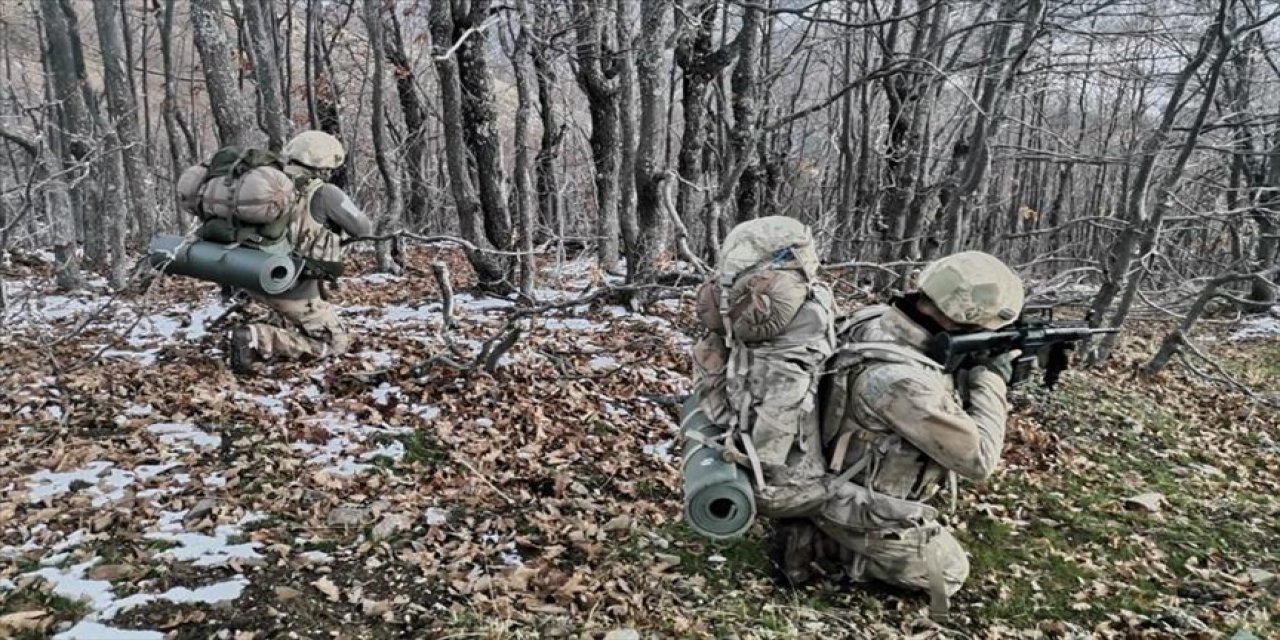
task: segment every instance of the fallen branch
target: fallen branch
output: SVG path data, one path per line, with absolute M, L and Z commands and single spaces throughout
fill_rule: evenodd
M 1172 332 L 1166 335 L 1157 354 L 1144 366 L 1143 373 L 1151 377 L 1164 369 L 1174 354 L 1184 347 L 1194 351 L 1195 347 L 1191 344 L 1189 337 L 1194 325 L 1207 310 L 1209 302 L 1221 295 L 1220 288 L 1227 284 L 1243 281 L 1270 283 L 1270 278 L 1280 271 L 1280 265 L 1258 272 L 1245 274 L 1237 273 L 1227 274 L 1213 279 L 1207 284 L 1178 327 Z
M 410 240 L 424 244 L 455 244 L 469 251 L 493 255 L 506 256 L 516 256 L 535 255 L 545 252 L 551 243 L 547 242 L 530 252 L 510 251 L 478 246 L 474 243 L 459 237 L 443 235 L 425 236 L 415 232 L 407 231 L 400 231 L 394 233 L 375 236 L 364 236 L 344 239 L 341 245 L 346 246 L 359 243 L 377 243 L 397 239 Z

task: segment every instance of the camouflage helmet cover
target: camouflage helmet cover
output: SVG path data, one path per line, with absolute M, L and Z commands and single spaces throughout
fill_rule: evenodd
M 1023 282 L 1008 266 L 990 254 L 977 251 L 968 251 L 944 257 L 928 265 L 919 276 L 919 287 L 947 318 L 958 323 L 977 325 L 989 330 L 995 330 L 1010 324 L 1018 317 L 1025 300 Z
M 326 170 L 335 169 L 342 165 L 345 160 L 345 150 L 341 142 L 330 134 L 314 130 L 300 133 L 288 142 L 283 149 L 283 154 L 287 162 L 299 164 L 309 168 Z

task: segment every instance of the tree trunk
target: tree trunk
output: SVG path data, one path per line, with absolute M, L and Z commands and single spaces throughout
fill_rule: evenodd
M 663 49 L 662 26 L 665 21 L 668 3 L 663 0 L 642 0 L 639 36 L 637 40 L 636 72 L 639 98 L 638 143 L 636 155 L 635 172 L 638 236 L 633 258 L 628 264 L 628 281 L 635 283 L 649 283 L 655 280 L 657 273 L 656 262 L 667 241 L 669 222 L 662 212 L 662 187 L 663 171 L 658 165 L 660 158 L 658 144 L 662 137 L 660 120 L 665 109 L 663 79 Z M 644 304 L 648 300 L 641 295 L 638 302 Z
M 532 97 L 529 44 L 533 22 L 527 0 L 517 0 L 517 9 L 520 15 L 520 31 L 515 41 L 512 59 L 516 85 L 518 102 L 515 117 L 515 156 L 513 169 L 515 174 L 515 194 L 518 247 L 522 254 L 519 259 L 519 281 L 520 291 L 527 296 L 532 296 L 535 283 L 536 257 L 533 253 L 533 234 L 536 215 L 529 154 L 529 125 Z
M 129 85 L 127 71 L 123 64 L 121 26 L 116 16 L 120 6 L 113 0 L 94 0 L 94 8 L 98 31 L 108 105 L 122 149 L 123 166 L 132 210 L 137 224 L 138 237 L 134 247 L 140 247 L 156 229 L 159 213 L 151 171 L 147 165 L 144 144 L 138 128 L 136 95 Z
M 469 14 L 452 13 L 453 27 L 450 44 L 461 41 L 456 50 L 457 65 L 462 92 L 463 133 L 475 165 L 476 184 L 483 213 L 485 235 L 496 248 L 509 249 L 512 245 L 512 226 L 503 181 L 502 145 L 497 125 L 497 111 L 485 49 L 488 37 L 484 31 L 474 32 L 464 37 L 469 29 L 479 29 L 488 17 L 489 0 L 472 0 Z
M 734 118 L 734 127 L 730 135 L 731 147 L 735 163 L 746 163 L 737 185 L 737 207 L 736 218 L 739 223 L 759 217 L 760 204 L 760 167 L 755 154 L 758 120 L 758 83 L 763 9 L 757 5 L 745 8 L 738 43 L 738 57 L 732 76 L 732 107 Z
M 1124 206 L 1126 225 L 1108 251 L 1102 286 L 1092 302 L 1090 314 L 1091 322 L 1097 326 L 1104 321 L 1106 312 L 1126 282 L 1134 259 L 1134 252 L 1142 236 L 1141 224 L 1147 219 L 1146 198 L 1158 157 L 1167 139 L 1182 105 L 1182 97 L 1187 90 L 1189 83 L 1207 59 L 1220 34 L 1224 18 L 1225 1 L 1220 4 L 1216 21 L 1200 40 L 1197 51 L 1178 75 L 1156 130 L 1145 141 L 1140 152 L 1142 159 L 1136 176 L 1128 187 Z M 1090 360 L 1096 364 L 1104 359 L 1093 355 Z
M 619 176 L 619 209 L 618 214 L 624 254 L 629 262 L 634 260 L 638 233 L 636 218 L 636 202 L 635 185 L 637 135 L 636 130 L 636 102 L 635 91 L 636 75 L 635 36 L 632 25 L 634 0 L 617 0 L 615 21 L 619 51 L 617 58 L 618 68 L 619 132 L 621 138 Z
M 1045 14 L 1043 0 L 1029 0 L 1025 5 L 1021 40 L 1011 51 L 1008 46 L 1013 28 L 1013 18 L 1022 2 L 1018 0 L 1005 0 L 1001 7 L 1000 24 L 994 27 L 987 49 L 987 60 L 998 61 L 998 72 L 989 71 L 983 82 L 973 128 L 966 143 L 967 154 L 961 171 L 950 179 L 946 205 L 940 215 L 946 226 L 947 235 L 946 254 L 959 252 L 965 241 L 965 210 L 989 172 L 991 159 L 989 145 L 997 136 L 1002 120 L 1003 109 L 1018 72 L 1040 30 Z
M 613 270 L 620 260 L 618 237 L 620 233 L 620 223 L 618 215 L 619 151 L 619 106 L 616 53 L 610 50 L 605 41 L 607 26 L 603 16 L 605 8 L 589 0 L 573 0 L 573 9 L 577 38 L 576 47 L 578 67 L 576 80 L 588 99 L 591 118 L 590 142 L 595 172 L 597 223 L 597 255 L 602 269 Z
M 1175 193 L 1187 164 L 1195 148 L 1209 111 L 1213 104 L 1216 88 L 1232 45 L 1222 32 L 1223 23 L 1220 19 L 1207 32 L 1209 37 L 1218 42 L 1219 52 L 1208 72 L 1202 101 L 1173 165 L 1164 176 L 1156 190 L 1158 201 L 1150 218 L 1142 221 L 1140 250 L 1138 255 L 1145 256 L 1152 255 L 1158 243 L 1163 222 L 1173 208 Z M 1119 328 L 1126 319 L 1147 272 L 1145 263 L 1136 274 L 1129 278 L 1119 304 L 1109 323 L 1110 327 Z M 1090 362 L 1097 365 L 1108 358 L 1118 339 L 1118 334 L 1106 334 L 1090 357 Z
M 283 109 L 280 91 L 280 76 L 276 54 L 270 34 L 276 30 L 268 27 L 269 13 L 265 14 L 260 0 L 243 0 L 243 11 L 253 57 L 253 69 L 255 74 L 259 104 L 258 113 L 260 124 L 267 135 L 269 148 L 277 151 L 281 149 L 291 130 L 290 124 Z
M 52 183 L 46 195 L 50 219 L 53 224 L 52 233 L 55 257 L 58 263 L 58 282 L 60 289 L 69 290 L 80 286 L 79 270 L 76 256 L 79 237 L 76 231 L 74 201 L 83 201 L 83 194 L 71 193 L 65 177 L 83 171 L 82 162 L 86 160 L 92 150 L 92 122 L 77 74 L 70 35 L 70 28 L 58 0 L 41 0 L 39 5 L 44 28 L 45 42 L 44 60 L 50 75 L 53 93 L 60 108 L 60 116 L 50 119 L 61 124 L 55 127 L 60 141 L 61 166 L 50 166 L 50 178 Z
M 679 11 L 678 32 L 675 60 L 682 72 L 682 104 L 684 124 L 678 162 L 678 173 L 682 181 L 677 196 L 677 208 L 692 233 L 702 230 L 703 254 L 712 257 L 718 250 L 720 221 L 718 217 L 719 207 L 708 208 L 709 194 L 715 187 L 706 183 L 703 157 L 707 149 L 706 117 L 707 113 L 706 97 L 712 80 L 733 61 L 736 51 L 734 44 L 725 44 L 717 49 L 713 48 L 713 33 L 719 6 L 718 0 L 685 0 Z
M 409 190 L 405 218 L 409 225 L 416 228 L 426 223 L 426 219 L 430 189 L 428 181 L 427 126 L 425 107 L 417 89 L 416 78 L 410 57 L 405 47 L 400 22 L 395 10 L 387 11 L 386 20 L 391 28 L 383 30 L 387 36 L 384 46 L 386 55 L 393 68 L 401 112 L 406 127 L 404 175 Z
M 372 61 L 371 134 L 376 164 L 385 189 L 383 208 L 376 225 L 377 235 L 386 235 L 399 231 L 401 220 L 401 192 L 399 180 L 393 169 L 386 138 L 385 66 L 383 52 L 383 20 L 379 9 L 386 4 L 383 0 L 363 0 L 365 26 L 368 35 Z M 403 266 L 396 261 L 400 255 L 398 238 L 379 243 L 377 263 L 378 270 L 385 273 L 399 273 Z M 255 0 L 246 0 L 249 4 Z
M 451 2 L 437 2 L 432 4 L 430 15 L 430 25 L 433 42 L 434 63 L 439 79 L 442 123 L 449 181 L 459 218 L 459 228 L 464 239 L 483 249 L 486 243 L 480 228 L 482 204 L 476 194 L 469 171 L 464 126 L 462 89 L 459 74 L 457 56 L 444 54 L 454 45 L 455 26 Z M 480 250 L 468 250 L 467 255 L 482 289 L 501 291 L 509 289 L 510 285 L 502 265 Z
M 221 145 L 258 146 L 262 144 L 263 137 L 256 127 L 249 105 L 242 97 L 238 88 L 237 75 L 232 66 L 233 58 L 222 24 L 221 0 L 191 0 L 190 7 L 194 42 L 201 58 L 211 110 L 218 133 L 219 140 Z
M 552 61 L 548 56 L 548 48 L 539 46 L 531 48 L 532 60 L 536 72 L 539 103 L 539 112 L 542 128 L 539 152 L 537 158 L 537 186 L 540 204 L 541 226 L 550 230 L 550 235 L 562 234 L 564 227 L 564 211 L 557 163 L 566 127 L 559 122 L 555 107 L 555 97 L 557 90 L 557 75 Z M 547 34 L 549 29 L 545 22 L 547 7 L 541 3 L 537 3 L 540 34 Z

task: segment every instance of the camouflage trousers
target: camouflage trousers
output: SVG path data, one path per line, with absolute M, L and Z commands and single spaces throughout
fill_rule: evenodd
M 284 328 L 262 323 L 247 324 L 253 336 L 253 347 L 263 358 L 299 359 L 304 358 L 320 358 L 345 353 L 350 347 L 350 337 L 332 305 L 320 297 L 290 299 L 269 297 L 255 294 L 253 298 L 279 314 L 289 326 Z
M 868 534 L 859 534 L 818 520 L 819 529 L 837 543 L 842 550 L 841 557 L 851 578 L 855 580 L 873 579 L 903 588 L 931 591 L 939 587 L 948 597 L 959 591 L 969 575 L 969 563 L 965 552 L 953 535 L 944 527 L 936 523 L 919 528 Z
M 843 571 L 851 580 L 862 582 L 875 580 L 897 587 L 927 592 L 931 595 L 931 607 L 937 616 L 945 615 L 949 606 L 949 598 L 961 589 L 969 574 L 969 563 L 965 552 L 953 535 L 942 525 L 934 522 L 919 528 L 869 533 L 852 531 L 836 524 L 816 518 L 811 520 L 789 520 L 775 527 L 783 571 L 793 582 L 805 582 L 812 574 L 811 569 Z

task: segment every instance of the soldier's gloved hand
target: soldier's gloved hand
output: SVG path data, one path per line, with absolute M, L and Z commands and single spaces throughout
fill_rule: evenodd
M 973 370 L 980 370 L 984 369 L 992 372 L 999 376 L 1007 385 L 1010 382 L 1013 374 L 1013 363 L 1021 354 L 1020 350 L 1014 349 L 991 358 L 985 358 L 978 360 L 977 365 Z

